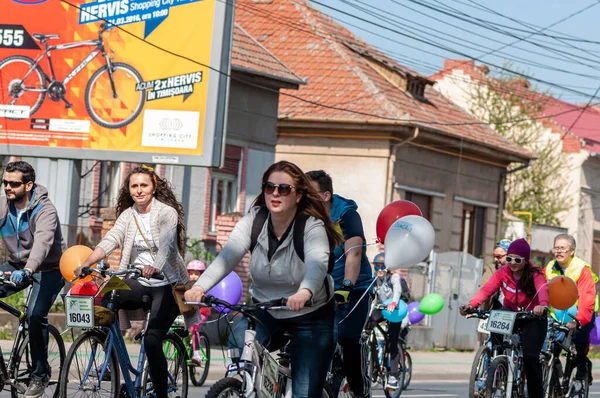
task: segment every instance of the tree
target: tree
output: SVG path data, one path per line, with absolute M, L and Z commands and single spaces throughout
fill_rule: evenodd
M 541 92 L 524 78 L 515 79 L 505 72 L 491 72 L 484 76 L 480 84 L 472 83 L 470 91 L 470 111 L 477 118 L 487 123 L 499 133 L 510 140 L 534 153 L 538 157 L 528 167 L 507 175 L 505 187 L 507 209 L 514 211 L 532 211 L 533 222 L 541 224 L 555 225 L 559 224 L 558 215 L 569 207 L 568 170 L 565 170 L 569 163 L 561 149 L 561 137 L 557 134 L 552 134 L 544 123 L 548 120 L 542 117 L 542 111 L 546 102 L 553 99 L 547 91 Z M 509 170 L 513 170 L 520 166 L 519 164 L 510 165 Z

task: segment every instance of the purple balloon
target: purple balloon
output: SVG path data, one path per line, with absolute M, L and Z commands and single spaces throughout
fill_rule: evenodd
M 600 345 L 600 317 L 596 317 L 595 324 L 595 325 L 590 334 L 590 344 L 593 345 Z
M 425 315 L 424 313 L 419 312 L 419 307 L 420 303 L 418 302 L 412 302 L 408 304 L 408 318 L 411 324 L 416 324 L 420 322 L 424 319 Z
M 231 304 L 237 304 L 240 300 L 242 296 L 243 288 L 242 282 L 239 277 L 235 272 L 231 272 L 216 285 L 206 293 Z M 222 313 L 229 313 L 231 310 L 222 306 L 215 306 L 216 310 Z

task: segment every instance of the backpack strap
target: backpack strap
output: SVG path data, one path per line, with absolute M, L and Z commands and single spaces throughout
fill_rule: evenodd
M 295 218 L 295 222 L 293 234 L 293 242 L 295 251 L 298 256 L 303 263 L 304 261 L 304 237 L 305 227 L 308 216 L 304 213 L 298 212 Z
M 257 243 L 258 237 L 267 219 L 269 212 L 268 208 L 264 205 L 258 212 L 255 217 L 253 221 L 251 233 L 251 238 L 250 253 L 252 253 Z

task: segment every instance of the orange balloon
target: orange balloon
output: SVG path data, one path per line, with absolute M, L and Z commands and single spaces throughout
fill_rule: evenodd
M 80 245 L 69 247 L 62 255 L 60 261 L 60 270 L 63 277 L 66 281 L 71 282 L 75 278 L 74 271 L 77 267 L 81 266 L 83 262 L 87 259 L 92 252 L 92 249 L 86 246 Z M 81 282 L 90 281 L 93 277 L 90 275 L 76 281 Z
M 568 277 L 564 276 L 557 276 L 548 281 L 549 299 L 550 305 L 556 309 L 562 310 L 566 310 L 575 304 L 578 299 L 578 290 L 574 281 Z

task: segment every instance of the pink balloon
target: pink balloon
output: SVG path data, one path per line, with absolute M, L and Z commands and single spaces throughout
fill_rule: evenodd
M 408 306 L 408 316 L 409 320 L 412 325 L 416 324 L 420 322 L 424 319 L 425 315 L 419 311 L 419 307 L 420 303 L 418 302 L 411 302 Z
M 216 285 L 206 293 L 231 304 L 237 304 L 241 299 L 243 291 L 243 286 L 240 278 L 235 272 L 231 272 Z M 231 310 L 222 306 L 216 306 L 215 309 L 222 313 L 229 313 Z

